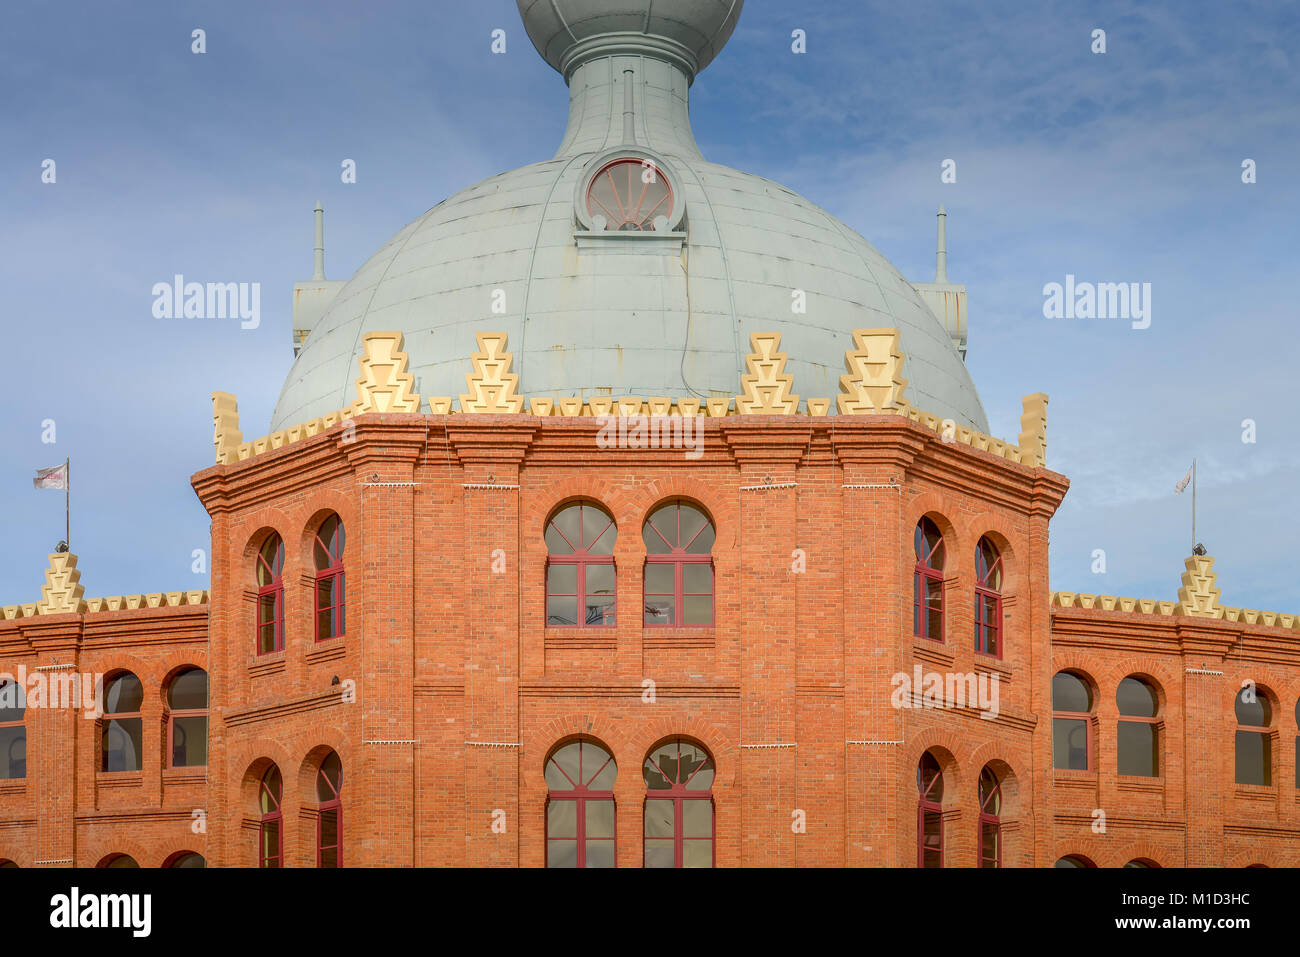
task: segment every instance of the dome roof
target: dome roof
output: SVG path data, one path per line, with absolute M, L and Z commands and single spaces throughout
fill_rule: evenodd
M 686 106 L 690 75 L 652 45 L 642 52 L 610 53 L 572 66 L 570 123 L 556 158 L 489 178 L 449 198 L 397 233 L 343 285 L 307 338 L 281 392 L 270 429 L 278 431 L 348 406 L 354 401 L 365 332 L 401 331 L 418 392 L 426 397 L 463 395 L 479 332 L 505 332 L 524 396 L 735 397 L 740 391 L 752 332 L 778 332 L 800 397 L 836 397 L 855 328 L 898 328 L 912 405 L 985 433 L 989 426 L 977 393 L 953 341 L 910 283 L 865 239 L 816 205 L 770 180 L 705 161 L 694 142 Z M 605 218 L 621 219 L 623 204 L 608 196 L 598 210 L 593 184 L 622 156 L 649 165 L 668 182 L 654 220 L 608 227 Z M 652 21 L 682 11 L 680 21 L 699 32 L 701 49 L 720 46 L 734 24 L 734 15 L 711 20 L 727 3 L 654 0 Z M 585 10 L 590 21 L 652 9 L 649 0 L 556 0 L 566 17 Z M 551 1 L 519 4 L 538 46 L 563 59 L 543 25 Z
M 528 34 L 545 60 L 567 77 L 573 68 L 592 56 L 602 56 L 622 49 L 625 41 L 643 44 L 651 42 L 660 48 L 661 55 L 670 55 L 681 61 L 691 79 L 710 63 L 732 34 L 743 7 L 743 0 L 517 0 L 518 8 Z

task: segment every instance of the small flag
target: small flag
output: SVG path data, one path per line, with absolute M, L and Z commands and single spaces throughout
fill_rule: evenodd
M 1191 480 L 1193 472 L 1191 467 L 1187 472 L 1178 482 L 1175 487 L 1176 494 L 1182 494 Z
M 33 483 L 35 489 L 45 489 L 68 490 L 67 464 L 60 466 L 38 469 Z

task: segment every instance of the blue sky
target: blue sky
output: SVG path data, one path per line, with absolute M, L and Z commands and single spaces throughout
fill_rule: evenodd
M 1171 491 L 1195 455 L 1199 461 L 1199 535 L 1215 557 L 1225 604 L 1297 612 L 1299 430 L 1300 226 L 1300 6 L 1294 3 L 914 3 L 748 1 L 735 37 L 691 91 L 694 131 L 708 159 L 770 177 L 807 196 L 864 234 L 912 280 L 932 278 L 936 205 L 948 206 L 949 276 L 969 288 L 971 369 L 996 435 L 1016 439 L 1022 394 L 1050 393 L 1048 463 L 1074 483 L 1052 527 L 1053 588 L 1172 599 L 1190 546 L 1190 500 Z M 327 206 L 327 275 L 346 279 L 392 234 L 442 199 L 487 176 L 551 156 L 563 135 L 568 91 L 526 40 L 513 2 L 91 2 L 56 5 L 15 0 L 0 40 L 0 243 L 7 415 L 0 419 L 0 604 L 37 600 L 48 552 L 63 535 L 63 495 L 30 487 L 34 469 L 73 458 L 73 541 L 89 596 L 207 586 L 191 569 L 191 551 L 208 547 L 208 520 L 187 479 L 212 462 L 210 392 L 236 392 L 246 436 L 263 434 L 292 357 L 289 329 L 292 282 L 310 277 L 313 203 Z M 262 325 L 153 319 L 151 287 L 178 272 L 195 279 L 262 283 Z M 1069 274 L 1091 281 L 1152 283 L 1153 323 L 1144 331 L 1119 320 L 1045 320 L 1042 287 Z M 943 159 L 957 160 L 957 184 L 939 184 Z M 339 182 L 342 159 L 357 160 L 357 184 Z M 207 54 L 189 52 L 194 27 L 207 30 Z M 490 32 L 507 30 L 507 54 L 490 53 Z M 808 53 L 789 52 L 793 29 L 807 30 Z M 1090 52 L 1092 29 L 1107 30 L 1107 53 Z M 1258 183 L 1241 183 L 1242 159 L 1256 160 Z M 57 183 L 40 183 L 43 159 L 57 161 Z M 1242 420 L 1255 420 L 1257 442 L 1242 443 Z M 1106 574 L 1090 571 L 1096 548 L 1106 550 Z M 42 444 L 44 420 L 55 420 L 57 442 Z

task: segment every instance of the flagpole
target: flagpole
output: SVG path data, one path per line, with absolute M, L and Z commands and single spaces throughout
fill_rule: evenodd
M 65 542 L 68 547 L 68 551 L 71 552 L 70 535 L 70 457 L 65 457 Z
M 1193 493 L 1192 526 L 1193 552 L 1195 554 L 1195 547 L 1197 543 L 1196 536 L 1196 498 L 1197 494 L 1196 475 L 1196 461 L 1195 457 L 1193 461 L 1192 480 Z

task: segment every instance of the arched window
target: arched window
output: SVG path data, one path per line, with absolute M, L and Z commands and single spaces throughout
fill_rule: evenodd
M 1235 780 L 1238 784 L 1261 785 L 1266 786 L 1271 785 L 1271 747 L 1272 709 L 1265 693 L 1253 684 L 1238 691 L 1235 703 L 1235 710 L 1238 726 L 1235 739 Z
M 944 630 L 943 582 L 944 543 L 937 525 L 927 517 L 922 517 L 914 532 L 914 549 L 916 559 L 914 581 L 914 632 L 916 636 L 943 642 Z
M 273 764 L 264 774 L 259 784 L 258 797 L 260 814 L 259 835 L 259 867 L 264 868 L 280 868 L 282 864 L 282 814 L 281 810 L 282 788 L 282 779 L 278 768 Z
M 942 815 L 943 781 L 942 769 L 934 755 L 927 751 L 922 756 L 917 768 L 918 802 L 918 868 L 942 868 L 944 856 Z
M 19 865 L 11 859 L 0 859 L 0 869 L 18 869 Z
M 322 524 L 315 536 L 313 552 L 316 571 L 315 586 L 315 640 L 320 641 L 345 635 L 345 575 L 343 561 L 343 553 L 345 545 L 345 532 L 343 524 L 337 515 L 330 515 Z
M 1123 679 L 1119 684 L 1116 696 L 1120 717 L 1117 727 L 1117 770 L 1120 775 L 1155 777 L 1160 775 L 1159 733 L 1157 714 L 1159 706 L 1158 695 L 1154 687 L 1143 679 L 1130 676 Z
M 206 869 L 206 861 L 199 853 L 183 851 L 172 854 L 162 866 L 169 869 Z
M 256 573 L 258 589 L 258 621 L 257 654 L 263 654 L 284 650 L 283 570 L 285 551 L 283 542 L 278 534 L 272 533 L 259 551 L 256 564 Z
M 1001 657 L 1003 653 L 1001 629 L 1002 621 L 1002 560 L 998 551 L 988 537 L 981 537 L 976 549 L 976 572 L 974 628 L 975 650 L 980 653 Z
M 142 728 L 141 707 L 143 700 L 143 686 L 133 673 L 127 671 L 118 673 L 108 679 L 104 686 L 103 717 L 101 721 L 101 770 L 105 772 L 140 771 L 142 767 Z
M 588 215 L 605 217 L 605 230 L 618 231 L 654 231 L 654 220 L 661 216 L 670 219 L 674 206 L 673 191 L 667 178 L 656 165 L 653 176 L 646 177 L 647 162 L 639 157 L 617 159 L 607 164 L 592 177 L 587 193 Z
M 1160 869 L 1160 865 L 1152 860 L 1143 858 L 1139 858 L 1127 862 L 1123 868 L 1140 869 Z
M 172 680 L 168 689 L 168 718 L 170 766 L 175 768 L 207 766 L 208 711 L 208 675 L 203 669 L 192 667 L 178 673 Z
M 1057 860 L 1054 866 L 1056 868 L 1068 869 L 1075 868 L 1095 868 L 1096 865 L 1089 859 L 1080 855 L 1067 855 Z
M 714 622 L 714 573 L 711 552 L 716 536 L 714 527 L 703 511 L 685 502 L 674 502 L 656 509 L 643 526 L 643 541 L 647 550 L 644 587 L 644 625 L 662 625 L 711 626 Z
M 1000 827 L 1000 818 L 1002 799 L 999 779 L 991 767 L 985 766 L 981 773 L 978 784 L 980 807 L 979 826 L 980 836 L 979 859 L 981 868 L 998 868 L 1002 866 L 1002 845 Z
M 615 866 L 615 803 L 612 789 L 617 775 L 616 763 L 611 753 L 593 740 L 582 738 L 559 747 L 545 763 L 545 777 L 548 788 L 546 811 L 546 866 L 552 868 L 609 868 Z
M 548 523 L 545 534 L 548 551 L 546 604 L 547 626 L 613 626 L 615 622 L 615 568 L 612 554 L 618 532 L 611 516 L 595 503 L 581 502 L 562 508 Z
M 23 779 L 26 775 L 25 689 L 13 681 L 6 681 L 0 688 L 0 779 Z
M 317 798 L 320 803 L 317 825 L 317 866 L 321 868 L 341 868 L 341 836 L 342 826 L 341 779 L 341 761 L 335 751 L 330 751 L 322 762 L 317 774 Z
M 1092 732 L 1091 726 L 1092 693 L 1088 684 L 1080 676 L 1063 670 L 1055 675 L 1052 682 L 1053 732 L 1053 767 L 1058 769 L 1089 770 Z
M 650 868 L 687 867 L 714 867 L 714 809 L 711 788 L 715 775 L 714 761 L 703 747 L 678 737 L 660 745 L 646 759 L 643 770 L 647 791 L 644 813 L 644 866 Z
M 96 866 L 102 868 L 113 868 L 138 869 L 139 866 L 135 859 L 128 854 L 111 854 L 104 859 Z

